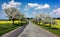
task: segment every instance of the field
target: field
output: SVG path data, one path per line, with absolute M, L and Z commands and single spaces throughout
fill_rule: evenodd
M 57 24 L 58 25 L 53 25 L 50 27 L 49 28 L 49 24 L 45 24 L 45 26 L 41 25 L 43 23 L 39 22 L 37 24 L 38 26 L 46 30 L 47 30 L 52 33 L 58 36 L 59 37 L 60 37 L 60 20 L 55 20 Z
M 27 22 L 23 21 L 19 21 L 19 24 L 18 21 L 14 21 L 15 24 L 14 25 L 12 21 L 0 21 L 0 36 L 4 34 L 13 30 L 25 24 Z
M 58 28 L 60 29 L 60 20 L 56 20 L 57 24 L 58 25 L 52 25 L 53 27 Z
M 6 23 L 12 24 L 13 22 L 14 21 L 0 21 L 0 24 L 8 24 Z M 25 21 L 19 21 L 19 23 L 25 23 Z M 18 19 L 16 22 L 15 20 L 14 23 L 18 23 Z
M 60 20 L 55 20 L 57 24 L 58 25 L 54 24 L 56 25 L 51 25 L 51 27 L 55 28 L 59 28 L 60 30 Z M 37 22 L 39 24 L 43 24 L 41 22 Z M 49 24 L 45 24 L 45 26 L 49 26 Z

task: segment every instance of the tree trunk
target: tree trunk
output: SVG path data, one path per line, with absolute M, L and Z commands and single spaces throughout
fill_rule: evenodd
M 13 25 L 14 23 L 14 18 L 13 20 Z
M 52 24 L 53 23 L 50 23 L 50 28 Z
M 19 23 L 20 19 L 19 21 L 18 19 L 18 25 Z

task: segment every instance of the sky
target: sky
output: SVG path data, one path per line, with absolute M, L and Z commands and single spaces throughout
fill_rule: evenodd
M 0 0 L 0 19 L 8 19 L 8 18 L 3 10 L 8 8 L 11 7 L 15 7 L 22 13 L 27 17 L 32 18 L 30 17 L 34 17 L 38 14 L 43 12 L 44 13 L 50 14 L 52 17 L 57 17 L 55 18 L 60 17 L 60 0 Z

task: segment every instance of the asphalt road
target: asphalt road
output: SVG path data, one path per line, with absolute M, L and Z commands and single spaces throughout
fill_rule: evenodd
M 46 30 L 41 29 L 35 25 L 33 25 L 30 21 L 29 23 L 22 33 L 19 35 L 17 36 L 20 37 L 57 37 L 55 35 L 51 34 L 51 33 L 46 31 Z

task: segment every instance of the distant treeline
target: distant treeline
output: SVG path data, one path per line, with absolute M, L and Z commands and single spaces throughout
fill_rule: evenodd
M 25 18 L 29 20 L 33 19 L 35 18 Z M 60 19 L 60 18 L 52 18 L 55 19 Z
M 11 21 L 8 19 L 0 19 L 0 21 Z M 60 18 L 52 18 L 55 19 L 59 19 L 60 21 Z M 34 19 L 32 18 L 25 18 L 28 19 Z M 16 20 L 18 20 L 17 18 Z
M 60 21 L 60 18 L 52 18 L 55 19 L 59 19 Z

